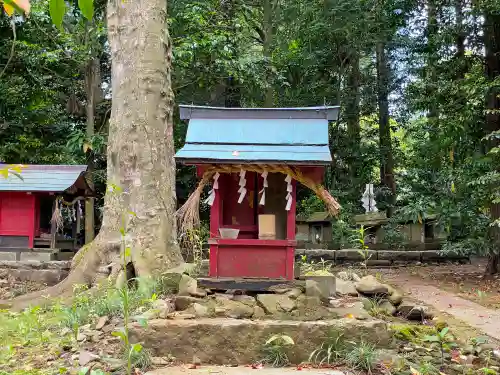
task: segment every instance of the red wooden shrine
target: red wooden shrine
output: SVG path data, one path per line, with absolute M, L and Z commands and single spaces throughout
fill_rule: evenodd
M 23 248 L 27 249 L 41 247 L 54 247 L 56 234 L 51 219 L 56 202 L 57 196 L 65 197 L 70 200 L 79 195 L 86 196 L 92 193 L 83 176 L 88 166 L 72 165 L 23 165 L 21 170 L 20 177 L 11 174 L 6 178 L 0 177 L 0 248 Z
M 207 170 L 229 165 L 240 172 L 228 173 L 220 172 L 212 184 L 213 199 L 210 210 L 210 261 L 209 276 L 220 278 L 249 278 L 294 279 L 294 264 L 296 241 L 296 202 L 297 180 L 286 181 L 287 174 L 282 172 L 259 173 L 252 170 L 254 165 L 275 170 L 282 166 L 292 167 L 302 175 L 320 185 L 324 172 L 324 166 L 332 162 L 328 144 L 328 120 L 335 119 L 338 111 L 337 107 L 294 108 L 288 109 L 252 109 L 181 106 L 181 118 L 190 120 L 185 145 L 176 155 L 176 159 L 197 168 L 197 174 L 201 178 Z M 274 223 L 272 238 L 264 238 L 259 231 L 259 215 L 273 215 Z M 222 238 L 220 229 L 239 229 L 237 238 Z M 243 182 L 245 192 L 241 198 L 241 173 L 244 173 Z

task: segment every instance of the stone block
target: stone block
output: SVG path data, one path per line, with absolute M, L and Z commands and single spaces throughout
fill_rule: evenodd
M 135 342 L 140 342 L 151 351 L 154 356 L 174 356 L 179 362 L 190 363 L 195 354 L 203 364 L 234 364 L 245 365 L 249 363 L 254 363 L 262 359 L 262 345 L 272 334 L 285 334 L 290 336 L 296 344 L 290 348 L 288 355 L 291 362 L 297 364 L 307 360 L 312 348 L 316 348 L 323 343 L 329 331 L 334 330 L 341 332 L 345 340 L 356 341 L 363 339 L 376 344 L 378 348 L 387 348 L 391 339 L 386 323 L 378 320 L 371 320 L 361 321 L 354 319 L 346 319 L 311 321 L 305 322 L 285 320 L 258 320 L 211 318 L 192 320 L 151 320 L 145 328 L 135 323 L 131 325 L 131 339 Z
M 336 253 L 336 262 L 350 262 L 355 261 L 360 262 L 364 260 L 363 256 L 360 254 L 359 249 L 344 249 L 342 250 L 337 250 Z M 368 261 L 369 260 L 371 259 L 376 261 L 377 257 L 377 252 L 373 250 L 367 250 L 366 252 Z
M 400 251 L 382 250 L 377 251 L 378 256 L 378 260 L 402 261 L 420 261 L 421 255 L 419 251 Z
M 56 252 L 40 251 L 31 251 L 27 252 L 21 252 L 21 255 L 20 260 L 23 261 L 38 261 L 45 262 L 52 261 L 56 260 L 57 253 Z
M 336 254 L 337 250 L 319 249 L 308 249 L 304 250 L 303 255 L 306 255 L 308 259 L 320 260 L 321 259 L 334 263 L 336 259 Z
M 0 252 L 0 260 L 3 261 L 16 261 L 17 259 L 18 252 L 2 252 L 4 251 Z

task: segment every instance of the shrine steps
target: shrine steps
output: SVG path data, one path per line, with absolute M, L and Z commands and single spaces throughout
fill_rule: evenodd
M 181 362 L 188 363 L 192 362 L 194 356 L 198 357 L 203 364 L 242 365 L 256 362 L 262 359 L 262 349 L 265 342 L 274 334 L 282 334 L 290 336 L 296 344 L 290 349 L 289 358 L 291 362 L 296 364 L 306 361 L 311 352 L 324 342 L 325 337 L 333 330 L 340 332 L 346 340 L 363 340 L 376 344 L 378 348 L 388 347 L 392 338 L 385 322 L 378 320 L 368 320 L 344 319 L 313 321 L 269 320 L 255 320 L 220 318 L 204 318 L 200 319 L 178 320 L 158 319 L 149 321 L 146 327 L 136 324 L 130 325 L 133 342 L 141 342 L 156 356 L 165 357 L 172 356 Z

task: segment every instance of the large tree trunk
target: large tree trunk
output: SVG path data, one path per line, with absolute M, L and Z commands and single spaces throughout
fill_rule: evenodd
M 386 47 L 384 42 L 378 42 L 376 46 L 377 83 L 379 120 L 379 136 L 380 158 L 380 174 L 381 184 L 389 189 L 391 193 L 388 201 L 387 216 L 391 217 L 395 203 L 396 193 L 396 189 L 393 171 L 394 165 L 389 117 L 389 66 L 386 54 Z
M 486 77 L 491 81 L 500 78 L 500 14 L 486 11 L 484 18 L 484 42 L 486 55 Z M 489 133 L 500 130 L 500 89 L 496 86 L 491 88 L 487 94 L 486 103 L 487 112 L 486 117 L 486 132 Z M 486 274 L 493 274 L 498 273 L 499 269 L 500 237 L 500 227 L 496 225 L 491 227 L 494 250 L 490 255 L 488 265 L 486 269 Z M 490 207 L 491 220 L 500 220 L 500 203 L 492 203 Z M 490 148 L 499 147 L 498 139 L 490 141 Z M 497 166 L 497 171 L 500 171 L 500 167 Z
M 93 58 L 88 61 L 85 74 L 85 86 L 87 99 L 86 112 L 86 135 L 89 140 L 93 137 L 95 129 L 95 113 L 97 102 L 100 96 L 98 92 L 100 83 L 100 62 L 98 58 Z M 95 237 L 94 202 L 94 197 L 90 197 L 85 200 L 85 244 L 90 243 Z M 87 181 L 90 187 L 94 188 L 94 180 L 93 176 L 94 166 L 94 153 L 92 149 L 87 149 L 86 153 L 88 156 L 88 166 Z
M 74 262 L 74 268 L 68 277 L 59 284 L 43 291 L 22 296 L 12 301 L 15 309 L 46 303 L 46 297 L 71 296 L 74 284 L 90 284 L 95 282 L 99 266 L 115 259 L 120 246 L 122 219 L 126 222 L 127 244 L 131 249 L 131 259 L 136 275 L 140 277 L 154 276 L 164 270 L 179 264 L 182 260 L 176 238 L 175 209 L 175 174 L 172 115 L 173 111 L 173 94 L 171 88 L 171 46 L 166 21 L 166 0 L 138 0 L 132 1 L 108 0 L 108 28 L 112 59 L 112 109 L 107 153 L 108 165 L 107 171 L 109 184 L 105 199 L 104 216 L 100 233 L 90 245 L 80 250 Z M 123 192 L 115 192 L 112 186 L 119 186 Z
M 360 122 L 360 81 L 361 79 L 359 55 L 355 50 L 350 57 L 350 64 L 347 77 L 347 84 L 345 88 L 345 117 L 347 125 L 349 148 L 350 152 L 348 158 L 349 175 L 356 198 L 355 202 L 361 207 L 360 201 L 362 193 L 362 189 L 361 172 L 363 164 L 360 148 L 361 141 Z

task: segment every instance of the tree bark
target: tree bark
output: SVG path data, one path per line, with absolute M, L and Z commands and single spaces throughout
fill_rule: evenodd
M 491 81 L 500 78 L 500 14 L 486 10 L 484 17 L 484 35 L 486 76 Z M 487 134 L 500 130 L 500 89 L 496 86 L 492 86 L 486 96 L 486 124 L 485 129 Z M 491 227 L 491 235 L 493 243 L 493 250 L 489 257 L 488 264 L 486 268 L 486 274 L 495 274 L 499 272 L 500 236 L 500 227 L 497 225 Z M 491 220 L 500 220 L 500 203 L 492 203 L 490 207 Z M 499 141 L 497 139 L 490 141 L 489 149 L 500 146 Z M 500 168 L 497 163 L 497 171 L 500 172 Z
M 349 175 L 356 197 L 355 202 L 361 205 L 360 200 L 362 192 L 361 170 L 363 163 L 360 150 L 361 139 L 360 126 L 360 77 L 359 54 L 354 51 L 351 56 L 350 61 L 350 65 L 348 70 L 347 83 L 345 90 L 345 119 L 346 119 L 350 154 L 348 158 L 349 170 Z
M 267 88 L 264 101 L 264 106 L 268 108 L 272 108 L 274 103 L 274 92 L 272 82 L 272 40 L 273 36 L 272 17 L 273 13 L 272 4 L 272 0 L 263 0 L 263 31 L 264 35 L 263 46 L 263 52 L 264 56 L 267 60 L 268 65 L 267 70 Z
M 86 111 L 86 136 L 89 140 L 93 137 L 95 128 L 95 113 L 97 102 L 100 96 L 98 94 L 100 79 L 100 62 L 98 58 L 91 58 L 88 62 L 85 74 L 85 84 L 87 100 Z M 88 197 L 85 201 L 85 244 L 90 243 L 95 237 L 94 202 L 94 197 Z M 88 156 L 88 172 L 86 178 L 89 185 L 92 189 L 94 186 L 93 172 L 94 170 L 94 154 L 92 149 L 88 149 L 86 152 Z
M 384 42 L 378 42 L 376 46 L 377 83 L 377 88 L 379 119 L 379 136 L 380 158 L 380 174 L 381 184 L 389 189 L 391 193 L 388 201 L 387 216 L 391 218 L 395 203 L 396 193 L 396 189 L 393 171 L 394 165 L 389 117 L 389 66 L 386 54 L 386 47 Z
M 122 219 L 126 218 L 127 245 L 131 250 L 131 259 L 136 275 L 140 277 L 154 276 L 167 269 L 179 264 L 182 260 L 176 238 L 175 205 L 175 170 L 173 136 L 173 94 L 171 88 L 171 45 L 167 27 L 166 0 L 138 0 L 132 1 L 108 0 L 108 29 L 112 60 L 112 109 L 107 154 L 108 162 L 107 173 L 109 182 L 108 187 L 119 186 L 123 192 L 119 193 L 108 188 L 105 198 L 103 223 L 99 234 L 93 242 L 79 251 L 74 260 L 74 268 L 67 278 L 57 285 L 42 291 L 25 295 L 11 301 L 12 308 L 19 309 L 31 305 L 47 304 L 47 297 L 72 296 L 74 284 L 92 284 L 96 279 L 99 266 L 115 258 L 120 248 Z

